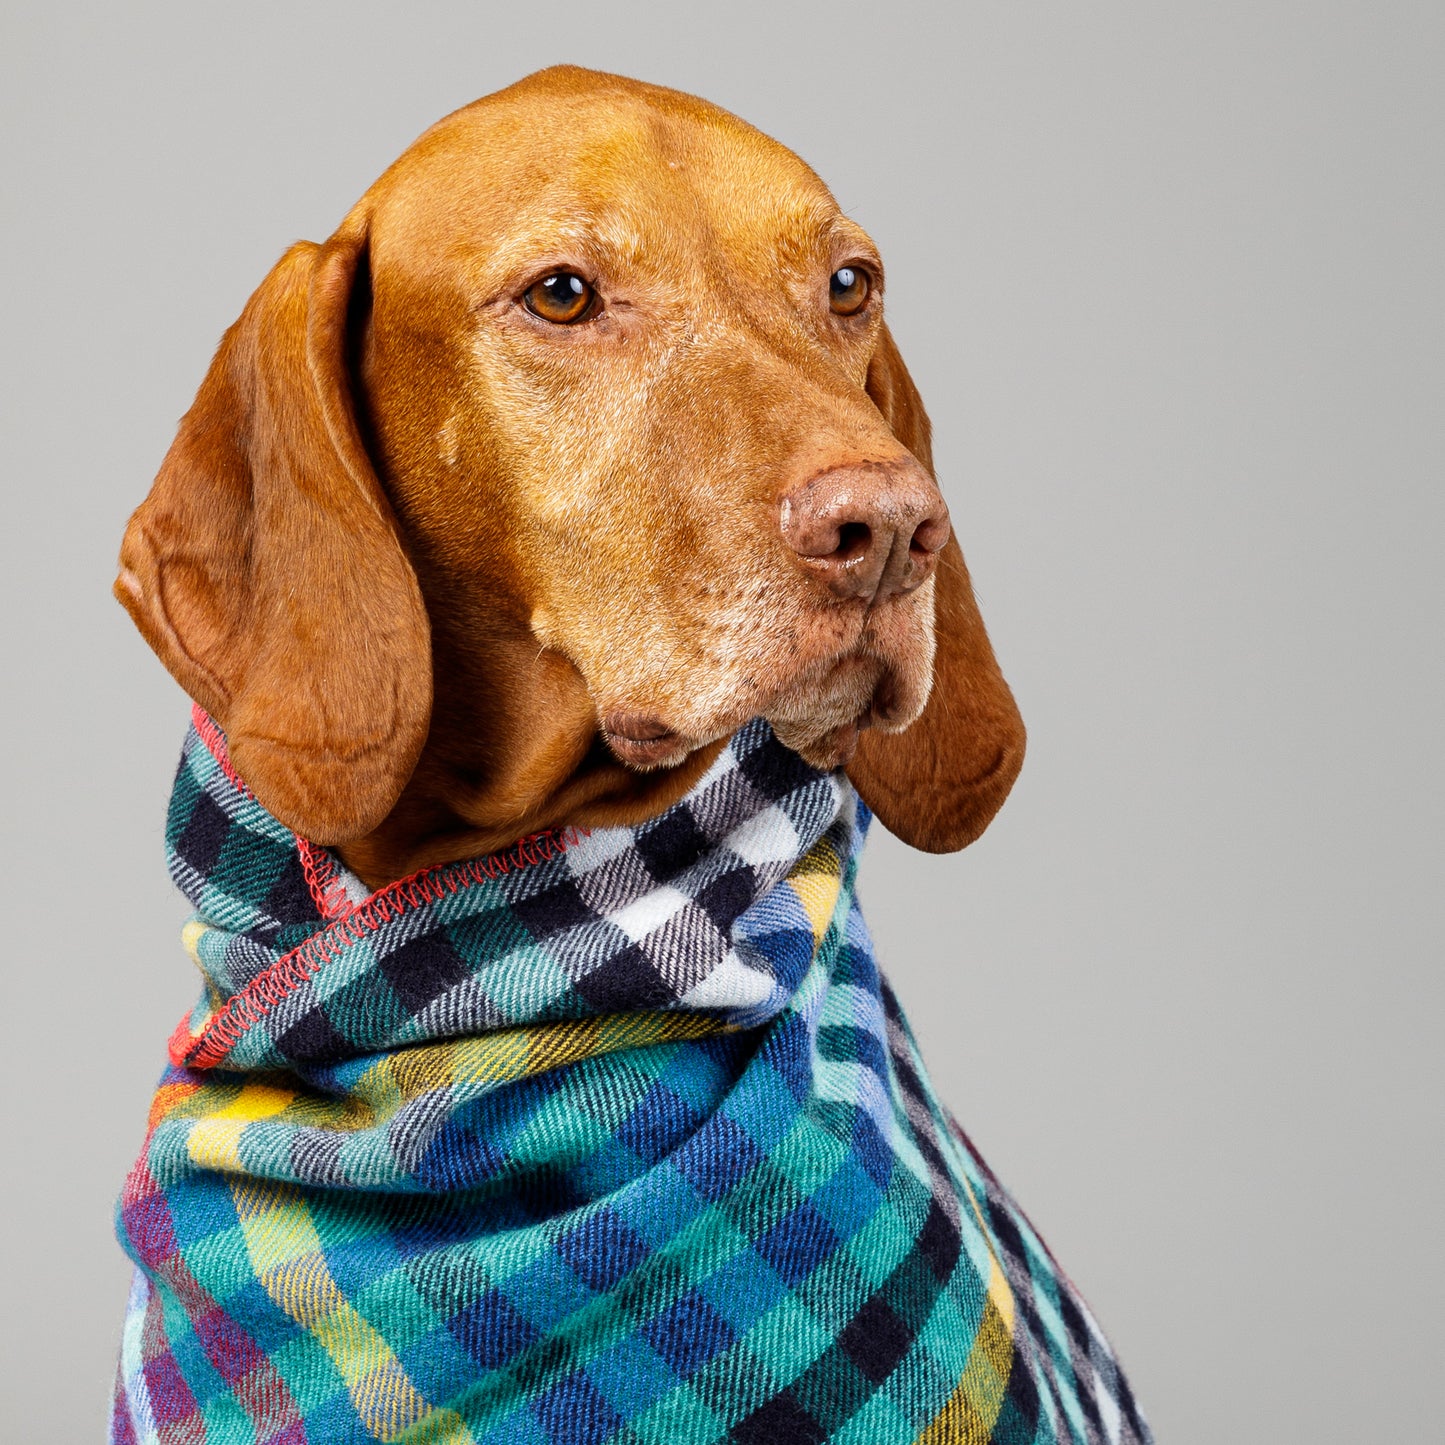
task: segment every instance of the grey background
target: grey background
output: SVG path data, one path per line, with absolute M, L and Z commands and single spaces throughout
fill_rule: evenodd
M 884 249 L 892 324 L 934 416 L 943 480 L 997 645 L 1031 728 L 1031 755 L 1013 799 L 982 843 L 960 857 L 926 859 L 876 835 L 863 879 L 872 925 L 944 1092 L 1094 1303 L 1165 1442 L 1439 1439 L 1442 694 L 1440 660 L 1445 291 L 1445 9 L 1412 4 L 874 5 L 584 6 L 544 5 L 32 5 L 3 7 L 4 215 L 4 1005 L 4 1439 L 99 1440 L 128 1272 L 110 1234 L 110 1203 L 135 1152 L 166 1036 L 197 987 L 176 935 L 184 910 L 164 875 L 160 827 L 186 708 L 108 594 L 123 519 L 143 495 L 223 329 L 292 238 L 320 238 L 417 132 L 450 109 L 556 59 L 591 63 L 706 95 L 778 136 L 809 160 Z

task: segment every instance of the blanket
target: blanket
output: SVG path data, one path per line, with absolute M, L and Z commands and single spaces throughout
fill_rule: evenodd
M 219 729 L 198 710 L 184 747 L 165 831 L 171 874 L 196 911 L 182 938 L 205 981 L 201 1000 L 174 1033 L 141 1153 L 117 1205 L 118 1236 L 135 1264 L 111 1422 L 112 1445 L 340 1445 L 373 1441 L 492 1445 L 904 1445 L 1149 1442 L 1149 1431 L 1093 1317 L 1026 1219 L 936 1098 L 904 1016 L 878 969 L 856 900 L 855 871 L 869 813 L 844 777 L 812 770 L 758 721 L 742 729 L 685 799 L 642 827 L 540 834 L 502 854 L 429 870 L 372 893 L 329 852 L 298 838 L 263 809 L 232 770 Z

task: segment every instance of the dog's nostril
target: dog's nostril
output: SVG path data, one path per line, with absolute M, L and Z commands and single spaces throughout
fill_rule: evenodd
M 946 517 L 928 517 L 915 529 L 909 543 L 909 554 L 916 560 L 921 560 L 931 557 L 942 549 L 946 543 L 951 531 L 951 525 Z
M 853 561 L 866 555 L 871 544 L 872 538 L 871 528 L 864 522 L 845 522 L 838 527 L 838 542 L 834 552 L 834 557 L 844 562 Z

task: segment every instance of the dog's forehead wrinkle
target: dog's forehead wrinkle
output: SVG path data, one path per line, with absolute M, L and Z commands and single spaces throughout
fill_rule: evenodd
M 599 267 L 652 269 L 655 275 L 725 256 L 730 273 L 748 272 L 757 283 L 782 270 L 798 274 L 816 267 L 835 247 L 838 228 L 856 231 L 818 178 L 793 152 L 727 114 L 601 92 L 565 100 L 521 137 L 506 106 L 483 105 L 443 122 L 416 145 L 416 165 L 391 168 L 368 194 L 379 254 L 415 254 L 419 242 L 435 251 L 469 252 L 486 285 L 554 248 L 576 247 Z M 450 198 L 445 208 L 431 202 L 440 183 Z
M 667 293 L 670 284 L 680 295 L 696 285 L 699 268 L 690 259 L 707 253 L 707 243 L 685 215 L 670 215 L 664 225 L 655 208 L 627 196 L 587 205 L 570 196 L 563 199 L 534 198 L 527 208 L 514 215 L 500 235 L 470 238 L 463 249 L 472 253 L 483 289 L 552 264 L 579 264 L 603 284 L 617 286 L 647 280 L 651 288 Z

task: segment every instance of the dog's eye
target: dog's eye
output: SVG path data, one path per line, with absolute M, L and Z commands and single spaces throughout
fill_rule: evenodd
M 871 288 L 867 273 L 855 266 L 845 266 L 834 272 L 830 279 L 830 308 L 836 315 L 849 316 L 857 314 L 867 302 Z
M 581 277 L 572 272 L 558 272 L 533 284 L 523 295 L 523 303 L 532 314 L 552 323 L 568 325 L 580 322 L 588 318 L 594 309 L 597 296 L 595 289 Z

